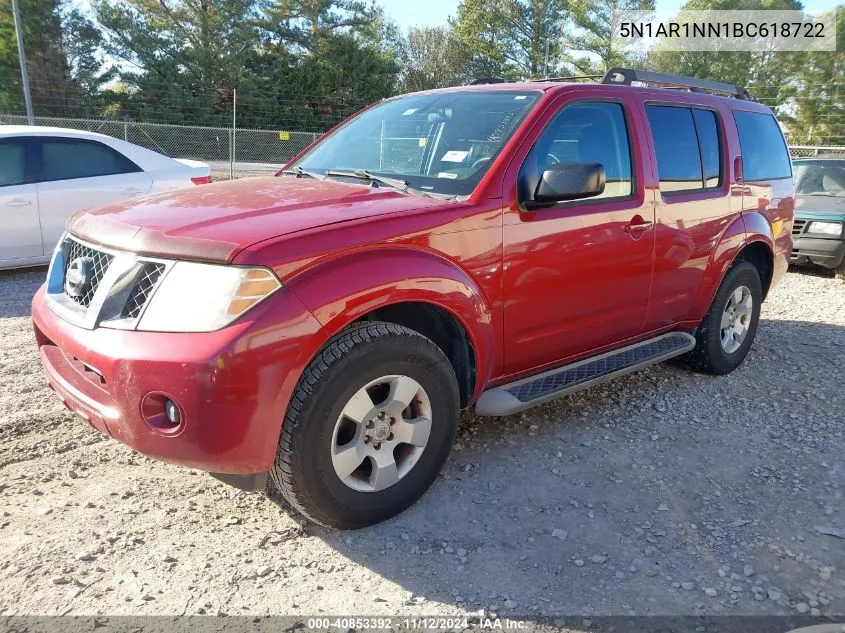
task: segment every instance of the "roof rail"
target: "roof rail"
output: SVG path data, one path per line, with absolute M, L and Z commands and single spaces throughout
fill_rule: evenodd
M 707 92 L 719 95 L 732 97 L 743 100 L 751 100 L 747 89 L 731 84 L 706 80 L 683 76 L 617 67 L 608 69 L 601 81 L 602 84 L 629 85 L 636 82 L 667 87 L 687 89 L 694 92 Z
M 603 77 L 603 75 L 597 74 L 593 75 L 564 76 L 560 77 L 549 77 L 533 78 L 529 81 L 538 82 L 563 82 L 583 80 L 595 80 Z
M 474 79 L 466 85 L 476 85 L 489 84 L 504 83 L 504 79 L 500 77 L 486 77 Z

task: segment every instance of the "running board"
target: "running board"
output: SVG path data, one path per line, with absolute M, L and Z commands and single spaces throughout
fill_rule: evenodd
M 688 333 L 673 332 L 536 375 L 490 389 L 482 393 L 475 406 L 476 414 L 482 416 L 504 416 L 514 414 L 556 398 L 570 394 L 686 353 L 695 347 L 696 339 Z

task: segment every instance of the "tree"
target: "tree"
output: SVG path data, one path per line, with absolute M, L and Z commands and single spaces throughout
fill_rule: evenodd
M 462 0 L 458 7 L 458 16 L 453 25 L 456 34 L 467 48 L 471 57 L 470 67 L 475 76 L 499 76 L 509 79 L 523 79 L 556 73 L 562 52 L 562 46 L 567 20 L 567 0 Z
M 450 27 L 433 27 L 411 28 L 402 42 L 401 56 L 402 70 L 401 89 L 404 93 L 463 84 L 469 79 L 470 54 L 466 46 L 454 33 Z
M 295 52 L 297 48 L 313 58 L 324 50 L 323 45 L 333 37 L 342 34 L 354 34 L 362 32 L 380 18 L 380 14 L 375 8 L 357 0 L 278 0 L 277 4 L 267 11 L 267 22 L 276 38 L 292 47 Z
M 639 65 L 640 61 L 624 50 L 614 46 L 613 37 L 613 17 L 615 11 L 654 10 L 656 0 L 572 0 L 571 7 L 573 28 L 567 40 L 567 48 L 572 51 L 566 58 L 577 70 L 586 74 L 600 74 L 614 66 Z
M 770 106 L 783 116 L 787 116 L 787 104 L 798 88 L 795 80 L 800 71 L 800 54 L 786 52 L 714 51 L 673 51 L 657 50 L 649 54 L 649 64 L 656 70 L 686 75 L 730 83 L 748 88 L 754 98 Z M 801 10 L 800 0 L 690 0 L 681 8 L 689 10 Z
M 75 10 L 63 15 L 64 5 L 58 0 L 20 0 L 20 8 L 22 19 L 24 46 L 34 110 L 37 115 L 80 115 L 84 109 L 85 84 L 94 81 L 91 73 L 91 59 L 83 55 L 83 50 L 91 51 L 96 48 L 95 35 L 89 30 L 90 24 Z M 24 112 L 24 104 L 17 45 L 10 0 L 0 0 L 0 112 Z
M 303 130 L 325 130 L 367 104 L 394 93 L 399 72 L 398 58 L 400 37 L 397 29 L 377 7 L 347 0 L 279 0 L 277 5 L 268 10 L 263 23 L 267 34 L 262 61 L 267 84 L 278 112 L 283 112 L 285 122 Z
M 209 122 L 231 119 L 232 88 L 250 89 L 250 71 L 260 43 L 259 18 L 259 0 L 100 0 L 94 6 L 99 23 L 105 35 L 105 48 L 108 54 L 120 61 L 120 77 L 130 89 L 125 113 L 154 120 Z
M 824 145 L 845 145 L 845 4 L 832 9 L 838 13 L 836 17 L 838 46 L 836 52 L 813 52 L 798 55 L 796 75 L 794 81 L 797 86 L 796 94 L 788 101 L 790 111 L 787 121 L 789 142 L 793 144 Z

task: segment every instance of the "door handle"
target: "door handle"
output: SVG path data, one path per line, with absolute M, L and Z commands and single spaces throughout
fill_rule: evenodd
M 650 230 L 653 226 L 653 222 L 644 220 L 641 218 L 634 218 L 630 223 L 624 226 L 625 233 L 626 232 L 633 235 L 638 235 Z
M 144 190 L 139 189 L 129 187 L 131 188 L 124 189 L 121 194 L 128 195 L 135 195 L 144 193 Z
M 13 199 L 7 203 L 7 206 L 12 207 L 20 207 L 29 206 L 32 204 L 32 200 L 19 199 Z

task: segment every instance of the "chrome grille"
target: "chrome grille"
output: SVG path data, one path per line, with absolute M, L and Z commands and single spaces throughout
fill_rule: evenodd
M 146 302 L 165 269 L 165 265 L 160 263 L 151 262 L 147 262 L 142 267 L 133 285 L 128 298 L 121 313 L 121 318 L 126 318 L 133 319 L 138 318 Z
M 74 261 L 81 258 L 88 260 L 90 269 L 90 279 L 85 281 L 82 294 L 73 296 L 64 291 L 67 297 L 81 306 L 88 307 L 113 258 L 112 255 L 79 243 L 71 238 L 67 238 L 63 244 L 64 256 L 64 268 L 62 282 L 64 286 L 68 269 Z
M 134 253 L 115 250 L 86 243 L 78 238 L 65 234 L 56 249 L 48 271 L 46 295 L 48 304 L 53 311 L 69 322 L 87 329 L 106 327 L 117 329 L 135 329 L 146 305 L 151 299 L 173 262 L 169 260 L 143 256 Z
M 798 235 L 802 233 L 807 223 L 807 220 L 799 219 L 794 219 L 792 231 L 792 235 Z

